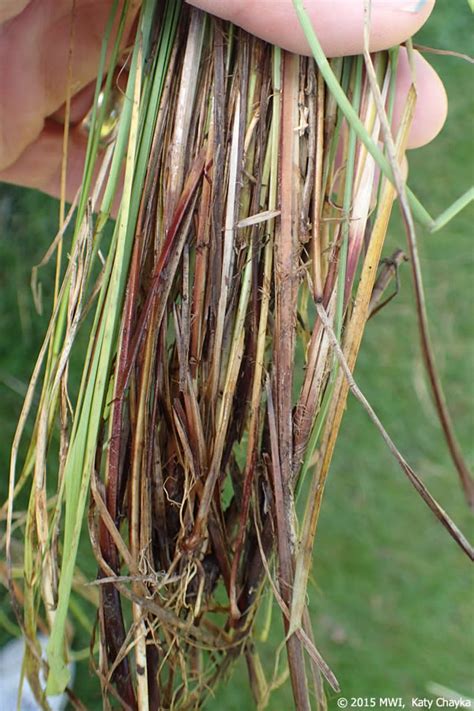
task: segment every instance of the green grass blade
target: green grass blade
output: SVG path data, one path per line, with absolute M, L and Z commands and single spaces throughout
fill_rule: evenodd
M 394 179 L 393 173 L 389 163 L 381 150 L 369 135 L 359 117 L 339 84 L 323 51 L 308 15 L 303 5 L 303 0 L 292 0 L 299 20 L 315 60 L 331 92 L 348 121 L 361 141 L 376 161 L 384 175 L 393 183 Z M 424 227 L 433 232 L 445 225 L 450 219 L 474 199 L 474 194 L 470 191 L 460 198 L 438 218 L 434 220 L 412 191 L 407 187 L 407 196 L 414 216 Z
M 149 152 L 154 127 L 145 120 L 140 121 L 139 108 L 135 97 L 134 105 L 129 108 L 132 113 L 123 194 L 115 235 L 115 251 L 109 256 L 110 270 L 110 279 L 104 299 L 99 305 L 96 318 L 97 336 L 93 339 L 94 345 L 90 350 L 91 363 L 83 382 L 64 475 L 65 481 L 66 510 L 64 543 L 63 550 L 68 552 L 64 559 L 59 582 L 58 605 L 48 645 L 48 657 L 50 669 L 48 680 L 48 694 L 60 693 L 68 683 L 69 673 L 64 656 L 64 630 L 78 545 L 81 532 L 86 501 L 105 399 L 109 384 L 110 370 L 135 228 L 139 205 L 139 198 L 146 168 L 146 157 Z M 132 58 L 127 93 L 129 97 L 135 95 L 135 82 L 141 78 L 143 69 L 139 64 L 139 52 L 136 44 Z M 176 3 L 168 5 L 167 18 L 173 21 L 165 25 L 161 34 L 170 29 L 176 30 L 177 16 Z M 166 69 L 170 43 L 168 36 L 156 75 L 160 80 Z M 155 116 L 163 82 L 158 81 L 154 92 L 155 106 L 150 104 Z M 142 10 L 142 22 L 146 21 L 154 9 L 154 2 L 148 2 Z M 140 125 L 145 126 L 140 142 Z

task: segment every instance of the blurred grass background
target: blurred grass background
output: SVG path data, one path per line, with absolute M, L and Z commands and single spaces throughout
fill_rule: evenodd
M 330 475 L 318 531 L 310 596 L 317 645 L 338 677 L 345 697 L 427 696 L 427 683 L 435 682 L 474 698 L 474 579 L 469 564 L 407 482 L 358 404 L 350 400 Z M 355 376 L 396 443 L 442 505 L 472 540 L 474 527 L 447 453 L 431 401 L 421 362 L 409 267 L 403 266 L 400 294 L 368 325 Z M 32 266 L 39 262 L 57 229 L 58 203 L 36 192 L 0 184 L 0 452 L 2 501 L 6 492 L 9 449 L 32 367 L 47 323 L 48 310 L 39 318 L 34 309 L 29 283 Z M 473 217 L 472 205 L 437 235 L 418 233 L 435 350 L 459 438 L 472 469 L 474 458 Z M 454 57 L 429 55 L 446 85 L 451 106 L 447 126 L 433 144 L 410 155 L 410 185 L 435 216 L 474 181 L 474 158 L 472 66 Z M 466 3 L 439 0 L 431 19 L 415 40 L 421 44 L 473 54 L 472 15 Z M 252 709 L 244 662 L 206 707 L 211 711 Z M 96 682 L 83 663 L 77 677 L 78 691 L 87 698 L 87 709 L 101 709 Z M 262 648 L 262 656 L 269 668 L 273 665 L 275 644 L 281 639 L 276 605 L 270 645 Z M 406 243 L 401 223 L 394 215 L 385 254 Z M 293 708 L 288 683 L 271 696 L 270 710 Z M 44 285 L 52 282 L 46 270 L 42 275 Z M 330 708 L 335 708 L 335 695 L 330 695 Z M 3 611 L 12 618 L 6 601 Z

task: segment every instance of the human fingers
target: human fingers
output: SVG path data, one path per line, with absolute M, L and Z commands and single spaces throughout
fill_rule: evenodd
M 14 164 L 0 173 L 0 180 L 33 187 L 56 196 L 60 194 L 60 174 L 62 157 L 63 129 L 60 125 L 49 122 L 38 138 L 25 150 Z M 447 97 L 442 83 L 437 74 L 417 51 L 414 56 L 418 96 L 408 146 L 414 148 L 424 145 L 433 139 L 444 123 L 447 111 Z M 86 143 L 84 133 L 78 128 L 71 130 L 68 152 L 68 178 L 67 197 L 71 201 L 81 179 Z M 393 127 L 395 134 L 400 123 L 412 77 L 406 50 L 402 48 L 400 52 L 397 81 L 397 89 L 394 110 Z M 72 112 L 73 118 L 79 119 L 87 106 L 93 89 L 92 85 L 86 87 L 73 105 Z
M 0 181 L 37 189 L 58 198 L 61 192 L 61 170 L 63 155 L 63 145 L 64 127 L 52 121 L 47 121 L 43 129 L 34 142 L 27 147 L 12 165 L 0 171 Z M 71 203 L 82 179 L 87 142 L 87 136 L 79 126 L 69 131 L 67 167 L 66 199 Z
M 3 23 L 21 13 L 30 1 L 31 0 L 0 0 L 0 23 Z
M 414 75 L 417 94 L 416 104 L 407 147 L 412 149 L 420 147 L 432 141 L 441 130 L 445 122 L 448 109 L 448 101 L 444 86 L 439 76 L 429 63 L 423 58 L 419 52 L 414 52 Z M 407 97 L 413 78 L 406 49 L 400 48 L 393 121 L 393 132 L 397 131 L 403 114 Z
M 309 54 L 309 48 L 295 12 L 293 0 L 210 0 L 187 0 L 192 4 L 211 13 L 219 16 L 272 43 L 294 52 Z M 361 53 L 364 47 L 364 2 L 360 0 L 313 0 L 305 5 L 319 39 L 327 56 L 341 56 Z M 432 10 L 435 0 L 372 0 L 370 43 L 371 52 L 399 44 L 414 34 L 425 22 Z
M 294 11 L 293 0 L 261 0 L 257 3 L 252 0 L 188 0 L 193 4 L 231 21 L 266 40 L 298 53 L 310 52 Z M 363 29 L 364 25 L 363 11 L 364 5 L 363 0 L 314 0 L 306 5 L 323 48 L 328 56 L 345 55 L 362 52 L 364 45 Z M 434 0 L 372 0 L 371 27 L 371 49 L 375 51 L 398 44 L 416 32 L 427 19 L 434 5 Z M 415 148 L 430 142 L 443 126 L 447 111 L 447 100 L 444 88 L 437 74 L 417 52 L 415 58 L 418 98 L 408 143 L 409 148 Z M 394 117 L 394 130 L 399 125 L 411 80 L 411 74 L 405 49 L 401 49 L 400 56 Z
M 0 66 L 9 67 L 9 71 L 0 73 L 0 127 L 0 169 L 4 169 L 15 162 L 23 152 L 41 133 L 46 118 L 58 110 L 64 103 L 68 91 L 71 14 L 71 0 L 41 0 L 29 3 L 22 13 L 0 27 Z M 109 0 L 76 0 L 75 10 L 72 79 L 72 90 L 75 95 L 92 81 L 96 75 L 104 32 L 113 2 Z M 132 0 L 126 37 L 139 5 L 139 0 Z
M 0 179 L 36 188 L 57 196 L 59 191 L 63 133 L 63 127 L 48 125 L 10 168 L 0 173 Z M 417 79 L 418 97 L 409 144 L 410 149 L 429 143 L 443 125 L 447 109 L 447 100 L 443 86 L 438 76 L 430 66 L 419 54 L 415 52 L 415 71 Z M 67 195 L 71 200 L 80 181 L 85 145 L 84 135 L 79 131 L 71 131 L 71 138 L 69 148 L 69 174 Z M 394 131 L 398 127 L 411 81 L 411 71 L 409 67 L 406 51 L 402 48 L 400 53 L 396 100 L 394 114 Z M 74 99 L 72 107 L 72 121 L 80 120 L 86 111 L 93 89 L 93 85 L 89 85 Z

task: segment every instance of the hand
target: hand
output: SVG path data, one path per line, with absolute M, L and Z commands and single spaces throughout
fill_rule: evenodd
M 59 196 L 62 155 L 64 106 L 67 92 L 72 0 L 0 0 L 0 149 L 0 180 L 35 188 L 55 196 Z M 71 124 L 68 154 L 68 174 L 67 197 L 72 199 L 81 181 L 87 137 L 79 127 L 80 122 L 90 109 L 94 94 L 98 63 L 103 37 L 113 0 L 76 0 L 73 54 L 73 86 L 74 96 L 71 107 Z M 128 37 L 141 0 L 132 0 L 130 18 L 123 37 Z
M 0 0 L 0 59 L 0 66 L 7 68 L 0 78 L 0 180 L 36 188 L 55 196 L 59 196 L 63 133 L 61 120 L 66 96 L 71 0 Z M 67 195 L 71 199 L 81 180 L 86 138 L 78 125 L 90 107 L 94 90 L 94 80 L 102 39 L 112 0 L 76 0 L 76 16 L 73 82 L 75 94 L 72 104 Z M 192 0 L 192 4 L 230 20 L 269 41 L 295 52 L 310 53 L 294 11 L 292 0 Z M 320 40 L 328 56 L 358 53 L 363 49 L 363 0 L 308 0 L 307 4 Z M 371 49 L 375 51 L 403 42 L 421 27 L 431 12 L 435 0 L 372 0 Z M 420 55 L 416 54 L 418 100 L 409 142 L 411 148 L 421 146 L 433 139 L 444 123 L 447 110 L 446 94 L 438 75 Z M 411 80 L 406 53 L 401 51 L 394 122 L 396 128 Z
M 292 0 L 187 0 L 193 5 L 231 21 L 266 40 L 293 52 L 311 54 L 296 15 Z M 306 0 L 305 5 L 323 48 L 329 57 L 362 53 L 364 46 L 363 0 Z M 403 42 L 410 37 L 427 21 L 436 0 L 372 0 L 371 25 L 371 51 L 385 49 Z M 445 122 L 447 111 L 447 96 L 440 79 L 432 67 L 416 51 L 417 102 L 408 147 L 417 148 L 429 142 L 438 134 Z M 398 127 L 411 81 L 411 76 L 406 51 L 401 49 L 397 82 L 397 96 L 394 113 L 394 130 Z

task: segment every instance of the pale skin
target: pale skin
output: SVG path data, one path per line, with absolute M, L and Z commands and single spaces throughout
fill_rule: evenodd
M 38 189 L 59 197 L 63 136 L 63 119 L 67 88 L 71 0 L 0 0 L 0 119 L 0 180 Z M 80 183 L 86 138 L 80 123 L 90 107 L 102 38 L 112 0 L 76 0 L 76 13 L 71 127 L 68 154 L 68 172 L 67 197 L 71 199 Z M 295 14 L 292 0 L 193 0 L 192 4 L 229 20 L 268 41 L 294 52 L 310 53 Z M 363 48 L 363 0 L 306 0 L 305 5 L 312 18 L 321 43 L 328 56 L 360 53 Z M 415 33 L 428 19 L 436 0 L 372 0 L 371 50 L 383 49 L 404 41 Z M 416 64 L 418 100 L 409 142 L 410 149 L 429 143 L 442 128 L 447 114 L 447 98 L 440 79 L 428 63 L 417 53 Z M 410 81 L 410 73 L 404 52 L 400 62 L 395 123 L 400 114 Z

